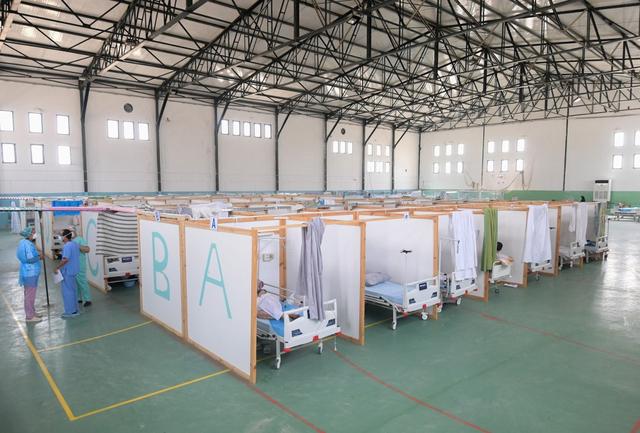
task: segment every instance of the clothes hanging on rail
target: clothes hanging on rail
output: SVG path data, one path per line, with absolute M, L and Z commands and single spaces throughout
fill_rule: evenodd
M 548 208 L 546 204 L 541 205 L 530 205 L 528 211 L 523 262 L 528 263 L 540 264 L 552 260 L 551 243 L 551 236 L 548 218 Z
M 138 240 L 137 215 L 133 213 L 119 212 L 99 212 L 97 220 L 96 254 L 101 255 L 138 255 Z
M 322 276 L 323 270 L 323 261 L 321 249 L 322 240 L 325 228 L 324 223 L 320 218 L 314 218 L 307 226 L 302 228 L 302 233 L 301 252 L 297 293 L 305 296 L 308 302 L 309 312 L 309 318 L 313 320 L 325 320 L 324 308 Z
M 492 270 L 493 264 L 496 260 L 496 252 L 498 236 L 498 211 L 494 208 L 484 208 L 484 233 L 482 257 L 481 269 L 486 272 Z
M 588 210 L 587 203 L 580 202 L 573 205 L 576 209 L 575 225 L 576 239 L 580 247 L 585 247 L 587 239 L 586 238 L 588 219 Z
M 477 274 L 477 257 L 476 236 L 473 219 L 473 212 L 470 210 L 457 211 L 452 213 L 451 222 L 451 227 L 455 241 L 454 245 L 455 257 L 455 265 L 454 269 L 457 277 L 459 280 L 463 279 L 476 278 Z

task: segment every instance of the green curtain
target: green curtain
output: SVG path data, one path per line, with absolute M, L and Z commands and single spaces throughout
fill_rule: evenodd
M 482 271 L 491 271 L 496 258 L 496 248 L 498 237 L 498 229 L 497 225 L 498 221 L 498 217 L 497 210 L 493 208 L 484 208 L 484 237 L 481 268 Z

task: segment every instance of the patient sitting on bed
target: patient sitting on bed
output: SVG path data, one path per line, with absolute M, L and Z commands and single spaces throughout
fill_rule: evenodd
M 501 252 L 503 248 L 503 244 L 501 242 L 497 242 L 497 244 L 496 251 L 497 249 L 496 260 L 498 261 L 502 264 L 506 266 L 510 266 L 513 262 L 513 258 Z
M 258 279 L 257 288 L 257 318 L 262 319 L 271 320 L 269 319 L 280 320 L 283 315 L 283 307 L 281 302 L 279 296 L 268 292 L 264 289 L 264 282 Z M 299 315 L 290 314 L 289 316 L 291 320 L 296 319 Z

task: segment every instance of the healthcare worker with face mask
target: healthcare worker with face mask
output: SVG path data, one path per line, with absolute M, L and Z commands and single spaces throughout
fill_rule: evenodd
M 23 238 L 20 242 L 17 249 L 16 256 L 20 263 L 19 280 L 19 284 L 24 287 L 24 302 L 25 318 L 27 322 L 38 322 L 43 319 L 36 313 L 35 306 L 35 301 L 38 282 L 41 270 L 41 257 L 34 244 L 36 239 L 35 229 L 31 227 L 27 227 L 20 233 Z
M 61 272 L 63 277 L 61 285 L 64 308 L 64 313 L 61 318 L 68 318 L 75 317 L 79 315 L 77 307 L 77 286 L 76 277 L 80 270 L 80 252 L 79 245 L 71 240 L 73 234 L 70 230 L 66 229 L 62 231 L 63 242 L 62 259 L 56 270 Z

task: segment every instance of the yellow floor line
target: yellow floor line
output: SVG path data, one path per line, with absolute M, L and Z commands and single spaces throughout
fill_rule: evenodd
M 40 353 L 59 349 L 67 347 L 86 343 L 101 339 L 110 336 L 115 335 L 129 331 L 152 323 L 152 321 L 147 321 L 142 323 L 141 323 L 128 327 L 117 330 L 104 334 L 68 343 L 54 346 L 46 347 L 38 350 Z
M 28 347 L 35 359 L 59 403 L 62 407 L 67 417 L 71 421 L 78 419 L 73 413 L 56 383 L 52 377 L 47 367 L 30 339 L 11 306 L 4 295 L 1 292 L 0 295 L 11 314 Z
M 194 384 L 229 372 L 229 369 L 225 369 L 214 373 L 203 376 L 168 387 L 137 397 L 123 401 L 98 409 L 87 412 L 77 416 L 76 415 L 74 420 L 77 420 L 105 412 L 146 399 L 162 394 Z
M 365 326 L 365 329 L 367 329 L 381 324 L 387 322 L 388 322 L 392 319 L 384 319 L 373 323 L 371 323 Z

